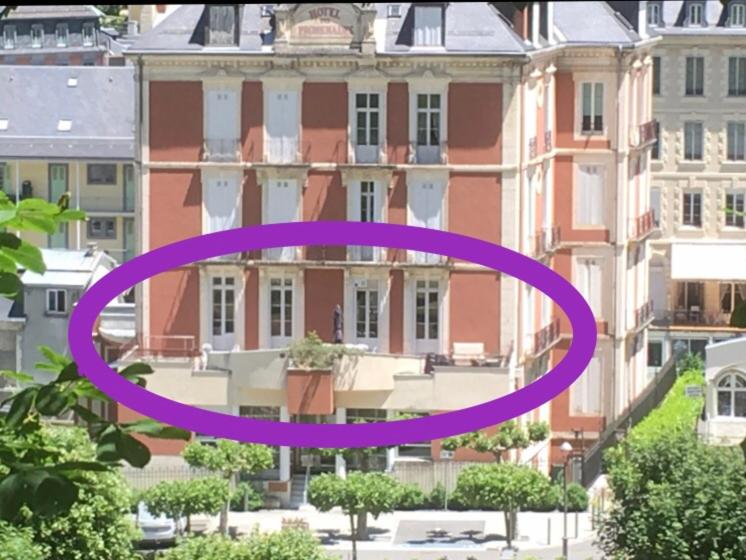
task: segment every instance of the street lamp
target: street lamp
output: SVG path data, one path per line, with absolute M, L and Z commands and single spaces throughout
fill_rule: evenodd
M 563 527 L 562 552 L 563 560 L 568 560 L 568 526 L 567 522 L 568 506 L 567 481 L 567 467 L 571 452 L 573 451 L 573 447 L 569 442 L 565 441 L 560 447 L 563 457 Z

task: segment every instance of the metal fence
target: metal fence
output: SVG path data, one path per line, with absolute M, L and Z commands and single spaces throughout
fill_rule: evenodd
M 426 493 L 431 492 L 436 486 L 441 485 L 450 493 L 455 488 L 458 477 L 462 470 L 469 466 L 481 463 L 448 461 L 428 462 L 411 462 L 399 461 L 394 464 L 391 474 L 398 481 L 405 484 L 416 484 Z
M 175 466 L 162 466 L 146 467 L 141 469 L 126 467 L 122 469 L 122 473 L 131 488 L 137 491 L 143 491 L 161 482 L 178 480 L 182 481 L 205 477 L 211 475 L 210 471 L 203 469 L 192 468 L 186 465 L 182 466 L 173 465 Z
M 607 427 L 598 439 L 597 443 L 588 450 L 583 458 L 582 473 L 582 484 L 588 488 L 604 471 L 603 454 L 609 448 L 618 442 L 629 429 L 638 423 L 657 406 L 658 406 L 675 382 L 677 375 L 676 362 L 679 357 L 673 355 L 663 366 L 654 379 L 623 414 Z

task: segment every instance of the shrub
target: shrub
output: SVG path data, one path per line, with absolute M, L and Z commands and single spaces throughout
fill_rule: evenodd
M 527 509 L 531 511 L 542 512 L 548 512 L 555 511 L 561 502 L 562 488 L 556 484 L 551 484 L 544 493 L 536 497 L 536 499 L 528 505 Z
M 248 537 L 237 540 L 231 540 L 225 537 L 217 535 L 190 538 L 183 541 L 176 547 L 163 554 L 163 560 L 330 560 L 319 543 L 309 532 L 296 529 L 286 529 L 278 532 L 265 534 L 254 532 Z
M 442 484 L 438 483 L 433 489 L 427 497 L 426 502 L 426 507 L 429 509 L 444 509 L 446 505 L 446 489 Z
M 589 500 L 587 491 L 583 486 L 577 483 L 569 483 L 567 490 L 567 495 L 568 511 L 573 512 L 582 512 L 587 510 Z M 559 491 L 558 494 L 558 504 L 561 509 L 564 505 L 564 497 L 563 492 Z
M 33 542 L 33 534 L 29 528 L 20 529 L 4 522 L 0 521 L 0 560 L 44 560 L 44 555 L 42 549 Z
M 325 344 L 315 331 L 310 331 L 303 339 L 297 340 L 292 342 L 289 348 L 289 355 L 290 359 L 297 368 L 310 369 L 329 369 L 343 356 L 355 352 L 340 344 Z
M 262 508 L 264 503 L 262 493 L 257 490 L 248 482 L 242 482 L 237 485 L 235 490 L 231 496 L 231 511 L 239 512 L 250 511 L 256 511 Z
M 400 510 L 409 511 L 413 510 L 424 509 L 427 500 L 424 492 L 415 484 L 400 485 L 397 502 L 396 509 Z
M 737 304 L 735 308 L 731 314 L 730 321 L 730 326 L 736 328 L 746 328 L 746 300 L 743 300 Z
M 206 477 L 197 479 L 182 481 L 164 481 L 159 483 L 143 493 L 142 498 L 151 514 L 156 516 L 163 515 L 176 521 L 186 516 L 189 524 L 189 519 L 192 515 L 201 514 L 215 515 L 219 512 L 229 496 L 229 488 L 227 480 L 216 477 Z

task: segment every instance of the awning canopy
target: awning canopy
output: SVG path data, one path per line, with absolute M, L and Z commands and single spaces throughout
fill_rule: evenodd
M 673 243 L 671 251 L 671 279 L 676 280 L 707 280 L 730 281 L 746 281 L 746 243 Z

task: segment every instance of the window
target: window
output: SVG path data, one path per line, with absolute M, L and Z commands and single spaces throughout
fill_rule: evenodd
M 746 157 L 746 123 L 740 122 L 729 122 L 727 125 L 727 159 L 731 161 L 743 161 Z
M 698 2 L 694 2 L 689 4 L 688 8 L 687 17 L 687 26 L 702 26 L 704 23 L 704 16 L 703 18 L 704 7 L 702 3 Z
M 15 26 L 10 25 L 6 25 L 3 30 L 3 47 L 6 49 L 11 49 L 15 48 L 16 36 L 16 30 Z
M 44 36 L 44 30 L 42 24 L 33 24 L 31 27 L 31 46 L 34 48 L 40 48 L 43 46 Z
M 209 22 L 207 32 L 207 44 L 215 46 L 227 46 L 237 44 L 237 39 L 236 16 L 237 8 L 233 5 L 209 5 Z
M 399 4 L 389 4 L 387 10 L 387 16 L 391 18 L 396 18 L 401 17 L 401 5 Z
M 728 84 L 728 96 L 746 96 L 746 57 L 729 57 Z
M 703 122 L 685 122 L 684 127 L 684 160 L 696 161 L 703 159 Z
M 700 96 L 704 95 L 704 57 L 696 56 L 687 56 L 686 61 L 685 90 L 685 96 Z
M 744 228 L 745 224 L 745 218 L 744 213 L 746 209 L 745 201 L 746 195 L 742 192 L 726 194 L 725 215 L 725 225 L 733 227 Z
M 205 180 L 203 184 L 203 199 L 206 216 L 203 220 L 203 233 L 210 233 L 232 229 L 240 226 L 240 188 L 241 176 L 234 172 L 214 172 L 205 173 Z
M 648 344 L 648 358 L 647 363 L 648 367 L 662 367 L 663 363 L 663 343 L 659 341 L 649 341 Z
M 414 27 L 414 46 L 441 46 L 443 43 L 443 10 L 442 6 L 420 6 L 415 6 Z
M 93 23 L 84 23 L 82 27 L 82 38 L 83 46 L 94 46 L 94 35 L 95 29 Z
M 57 131 L 63 132 L 67 132 L 71 131 L 72 125 L 72 120 L 68 119 L 59 119 L 57 125 Z
M 656 227 L 660 226 L 661 210 L 661 189 L 657 187 L 651 187 L 650 192 L 650 207 L 653 212 L 653 220 Z
M 733 372 L 727 374 L 720 379 L 717 385 L 717 413 L 719 416 L 742 417 L 746 417 L 746 375 L 739 373 Z
M 205 146 L 206 150 L 205 158 L 214 161 L 233 161 L 238 159 L 239 145 L 239 107 L 238 92 L 233 90 L 224 90 L 210 89 L 205 92 L 206 114 Z
M 647 22 L 649 26 L 656 27 L 660 26 L 661 20 L 661 7 L 659 3 L 655 2 L 648 2 L 647 7 Z
M 112 218 L 90 218 L 88 222 L 87 234 L 89 239 L 111 239 L 116 237 L 116 229 L 115 220 Z
M 359 163 L 376 163 L 378 160 L 378 152 L 380 133 L 380 97 L 378 93 L 355 93 L 355 138 L 356 142 L 355 151 L 355 161 Z
M 579 291 L 589 305 L 595 317 L 602 317 L 602 302 L 601 298 L 603 282 L 601 261 L 596 259 L 577 259 L 576 264 L 577 269 L 575 276 L 576 285 Z
M 350 221 L 373 222 L 382 221 L 383 198 L 380 185 L 373 181 L 352 182 L 348 187 L 349 207 L 349 214 L 348 218 Z M 382 253 L 381 248 L 369 246 L 350 246 L 350 259 L 356 261 L 377 261 Z
M 67 47 L 69 43 L 69 32 L 68 25 L 64 23 L 61 23 L 56 25 L 56 43 L 57 47 Z
M 701 192 L 685 192 L 683 195 L 683 205 L 682 224 L 687 226 L 700 227 L 702 226 L 702 196 Z
M 283 223 L 297 221 L 299 217 L 299 198 L 297 180 L 270 180 L 266 195 L 266 214 L 263 223 Z M 265 258 L 273 260 L 290 261 L 295 259 L 297 255 L 296 247 L 279 247 L 264 250 Z
M 603 132 L 603 106 L 604 88 L 603 83 L 582 83 L 582 131 L 586 133 L 599 132 Z
M 655 134 L 656 140 L 653 144 L 651 148 L 651 160 L 660 160 L 660 148 L 662 140 L 660 130 L 660 121 L 655 121 Z
M 594 356 L 589 363 L 585 371 L 572 385 L 570 391 L 570 415 L 599 415 L 601 412 L 601 360 L 599 356 Z
M 216 337 L 233 334 L 235 331 L 235 279 L 231 277 L 214 277 L 212 280 L 212 336 Z
M 289 278 L 275 278 L 270 281 L 270 333 L 273 338 L 284 339 L 292 337 L 293 295 L 293 280 Z
M 267 91 L 265 94 L 268 100 L 267 106 L 266 123 L 265 157 L 268 163 L 288 163 L 295 162 L 298 157 L 299 111 L 298 92 L 291 90 L 283 91 Z
M 416 308 L 415 313 L 416 317 L 416 338 L 419 340 L 437 340 L 439 336 L 439 282 L 430 280 L 429 281 L 419 280 L 416 283 Z
M 47 303 L 46 312 L 52 314 L 63 314 L 67 312 L 67 294 L 66 290 L 60 289 L 49 289 L 46 291 L 47 299 Z
M 737 284 L 728 282 L 719 284 L 720 310 L 723 313 L 730 313 L 734 311 L 736 307 L 746 298 L 746 284 Z
M 744 27 L 746 24 L 746 4 L 742 3 L 731 3 L 729 10 L 729 14 L 728 25 L 732 27 Z
M 379 304 L 378 299 L 378 286 L 376 281 L 364 281 L 359 283 L 355 288 L 355 317 L 356 337 L 359 339 L 373 339 L 378 338 Z
M 653 84 L 652 86 L 653 90 L 653 95 L 660 95 L 661 91 L 661 59 L 658 55 L 652 58 L 653 62 L 653 67 L 652 72 Z
M 10 168 L 8 164 L 0 162 L 0 191 L 8 192 L 11 186 L 10 179 Z
M 413 183 L 408 186 L 408 224 L 413 226 L 439 230 L 443 228 L 443 211 L 445 196 L 445 185 L 440 182 L 423 181 L 419 183 Z M 434 264 L 442 262 L 442 255 L 411 251 L 409 254 L 413 262 L 421 264 Z
M 0 131 L 4 131 L 8 130 L 9 122 L 10 121 L 6 118 L 0 118 Z
M 440 146 L 441 117 L 441 96 L 438 94 L 417 94 L 417 142 L 418 146 Z
M 700 282 L 679 282 L 677 285 L 677 308 L 683 310 L 701 311 L 703 305 L 704 287 L 704 283 Z
M 582 226 L 601 226 L 605 225 L 604 180 L 604 167 L 596 165 L 582 165 L 578 167 L 576 191 L 574 195 L 575 203 L 575 224 Z
M 115 185 L 117 180 L 117 171 L 116 164 L 87 164 L 87 183 L 90 185 Z

